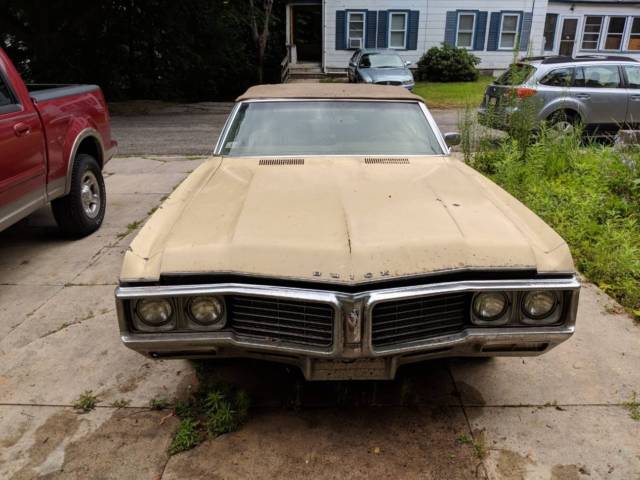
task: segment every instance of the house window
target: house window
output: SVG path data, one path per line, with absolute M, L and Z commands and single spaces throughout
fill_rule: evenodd
M 348 29 L 347 34 L 348 44 L 348 48 L 364 48 L 365 16 L 365 12 L 348 12 Z
M 518 31 L 520 16 L 517 14 L 503 14 L 501 20 L 500 34 L 499 49 L 511 49 L 515 48 L 518 35 Z
M 633 20 L 630 34 L 627 47 L 627 50 L 634 51 L 640 51 L 640 17 L 634 17 Z
M 472 49 L 476 17 L 475 13 L 459 13 L 458 16 L 456 47 Z
M 547 14 L 545 19 L 544 32 L 544 51 L 552 51 L 554 47 L 555 33 L 558 14 Z
M 609 20 L 607 32 L 605 40 L 604 49 L 607 50 L 620 50 L 622 46 L 622 40 L 625 28 L 626 22 L 626 17 L 610 17 Z
M 586 16 L 585 21 L 582 42 L 582 50 L 597 50 L 600 42 L 603 20 L 603 16 Z
M 395 13 L 391 12 L 390 17 L 389 48 L 404 49 L 406 48 L 407 18 L 407 13 Z

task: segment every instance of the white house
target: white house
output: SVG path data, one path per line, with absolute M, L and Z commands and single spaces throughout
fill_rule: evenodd
M 627 0 L 578 1 L 568 0 L 294 0 L 287 5 L 286 34 L 289 62 L 294 65 L 317 66 L 322 73 L 338 73 L 344 71 L 355 48 L 388 48 L 398 50 L 402 57 L 415 63 L 429 48 L 445 43 L 468 49 L 481 59 L 480 68 L 488 70 L 505 69 L 515 55 L 569 55 L 616 54 L 640 58 L 640 2 Z

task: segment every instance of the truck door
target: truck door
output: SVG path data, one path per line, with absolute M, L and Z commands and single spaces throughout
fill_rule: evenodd
M 14 217 L 44 202 L 45 196 L 45 178 L 46 174 L 45 147 L 40 119 L 31 101 L 22 106 L 0 70 L 0 229 Z

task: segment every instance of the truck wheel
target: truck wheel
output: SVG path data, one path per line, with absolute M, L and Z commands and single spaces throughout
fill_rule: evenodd
M 52 206 L 53 213 L 60 230 L 66 234 L 75 237 L 84 237 L 96 231 L 101 225 L 104 218 L 106 206 L 106 194 L 103 176 L 97 161 L 89 154 L 79 154 L 74 163 L 71 178 L 71 186 L 69 194 L 53 201 Z

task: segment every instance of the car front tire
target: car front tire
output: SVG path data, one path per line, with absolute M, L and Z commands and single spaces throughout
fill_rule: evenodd
M 103 221 L 106 209 L 106 192 L 101 169 L 97 161 L 93 156 L 86 154 L 79 154 L 74 163 L 71 178 L 71 185 L 69 194 L 52 202 L 53 215 L 61 231 L 67 235 L 78 238 L 86 236 L 99 229 Z

